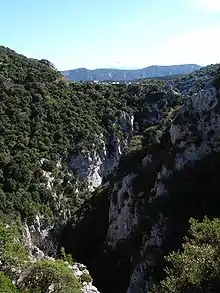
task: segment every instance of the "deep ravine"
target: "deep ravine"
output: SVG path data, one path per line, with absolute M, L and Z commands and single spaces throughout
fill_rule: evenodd
M 130 84 L 114 84 L 74 83 L 67 81 L 49 62 L 29 59 L 7 48 L 0 47 L 0 199 L 0 271 L 10 284 L 15 284 L 17 292 L 28 289 L 49 293 L 53 288 L 55 293 L 93 293 L 150 293 L 153 284 L 157 284 L 165 277 L 164 269 L 167 264 L 164 256 L 180 248 L 184 237 L 188 235 L 190 217 L 201 220 L 205 217 L 219 217 L 220 191 L 219 179 L 220 159 L 220 74 L 218 65 L 211 65 L 188 75 L 167 79 L 144 80 Z

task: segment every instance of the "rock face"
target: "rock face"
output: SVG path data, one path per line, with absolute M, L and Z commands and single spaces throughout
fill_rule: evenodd
M 165 150 L 165 154 L 158 163 L 158 169 L 155 173 L 154 179 L 151 183 L 152 187 L 146 191 L 147 186 L 147 182 L 140 181 L 140 186 L 145 185 L 139 189 L 138 194 L 133 191 L 133 186 L 132 179 L 141 175 L 140 173 L 135 175 L 131 173 L 122 179 L 122 188 L 117 188 L 121 182 L 117 182 L 114 188 L 110 206 L 109 227 L 107 240 L 110 247 L 115 246 L 122 240 L 126 244 L 142 223 L 153 222 L 147 212 L 152 204 L 156 205 L 161 200 L 167 199 L 174 188 L 170 184 L 173 175 L 189 167 L 193 168 L 194 163 L 201 160 L 208 155 L 220 152 L 219 142 L 220 126 L 220 91 L 213 87 L 210 87 L 192 95 L 181 108 L 178 114 L 168 129 L 166 135 L 166 146 L 161 143 Z M 142 229 L 142 235 L 140 243 L 138 257 L 132 261 L 135 265 L 133 267 L 127 291 L 136 293 L 147 292 L 152 276 L 152 272 L 156 266 L 158 257 L 161 255 L 168 228 L 169 219 L 161 212 L 153 211 L 155 219 L 152 224 L 150 230 Z M 155 162 L 150 153 L 142 160 L 142 165 L 145 169 L 144 173 L 147 181 L 147 172 Z M 141 210 L 143 207 L 143 202 L 149 206 L 145 211 L 145 216 L 141 215 Z M 142 195 L 143 201 L 137 201 Z M 117 187 L 116 197 L 114 194 Z
M 89 191 L 93 191 L 102 184 L 103 179 L 111 173 L 117 168 L 120 158 L 124 151 L 133 132 L 133 125 L 134 117 L 125 112 L 122 112 L 119 118 L 115 121 L 115 125 L 119 126 L 119 134 L 121 133 L 122 138 L 119 138 L 115 132 L 109 133 L 105 139 L 104 135 L 100 135 L 97 139 L 93 144 L 93 150 L 89 150 L 85 149 L 81 150 L 77 155 L 72 156 L 69 163 L 69 167 L 75 172 L 79 180 L 86 181 Z
M 103 229 L 106 243 L 103 243 L 105 251 L 101 256 L 96 252 L 95 259 L 105 259 L 105 265 L 111 267 L 114 273 L 109 269 L 105 272 L 106 276 L 110 270 L 116 282 L 124 283 L 120 287 L 119 292 L 138 293 L 148 292 L 157 275 L 161 273 L 162 268 L 163 256 L 180 246 L 182 237 L 187 233 L 188 221 L 191 216 L 198 218 L 202 217 L 206 214 L 212 216 L 220 216 L 216 208 L 220 201 L 219 195 L 220 191 L 218 182 L 220 142 L 219 138 L 220 132 L 220 91 L 207 79 L 204 86 L 192 94 L 183 97 L 184 103 L 176 110 L 172 111 L 172 104 L 175 108 L 175 98 L 181 100 L 180 94 L 174 89 L 168 87 L 165 92 L 170 97 L 166 99 L 162 92 L 153 101 L 143 100 L 143 111 L 134 114 L 134 122 L 138 123 L 140 129 L 147 127 L 151 128 L 159 125 L 162 132 L 158 139 L 136 152 L 131 164 L 123 166 L 124 161 L 120 159 L 118 171 L 110 183 L 111 188 L 109 202 L 108 228 Z M 111 286 L 111 278 L 105 277 L 102 286 L 105 292 L 115 292 L 115 287 Z M 164 129 L 159 123 L 163 121 L 164 113 L 161 109 L 169 109 L 170 113 L 169 120 Z M 213 198 L 207 195 L 213 187 L 217 190 Z M 145 97 L 149 96 L 148 89 L 143 89 L 142 96 Z M 96 268 L 93 275 L 98 276 L 100 270 Z M 84 230 L 91 229 L 86 223 Z M 94 234 L 97 228 L 92 227 Z M 100 205 L 97 210 L 104 208 Z M 89 266 L 93 269 L 93 265 Z
M 139 247 L 132 243 L 136 242 L 136 238 L 141 239 L 140 228 L 142 224 L 144 211 L 143 207 L 146 202 L 145 195 L 145 189 L 138 192 L 136 186 L 139 180 L 139 171 L 148 169 L 148 166 L 154 165 L 155 155 L 150 153 L 143 152 L 142 158 L 137 157 L 133 165 L 132 162 L 128 168 L 122 166 L 121 160 L 125 155 L 131 139 L 134 133 L 140 133 L 148 128 L 156 129 L 166 118 L 166 113 L 172 113 L 181 100 L 180 94 L 168 85 L 163 83 L 153 83 L 149 85 L 144 85 L 138 93 L 138 104 L 132 116 L 124 111 L 116 120 L 115 124 L 119 129 L 122 136 L 116 136 L 116 132 L 109 132 L 105 139 L 104 134 L 94 142 L 93 150 L 83 150 L 70 158 L 70 167 L 75 173 L 79 180 L 84 180 L 87 184 L 89 190 L 94 192 L 94 198 L 99 198 L 99 194 L 96 194 L 96 188 L 100 186 L 109 174 L 118 177 L 118 173 L 122 173 L 117 180 L 110 179 L 109 194 L 104 192 L 100 197 L 106 198 L 106 201 L 98 200 L 87 204 L 95 207 L 90 210 L 85 209 L 78 212 L 84 215 L 82 220 L 78 223 L 74 223 L 74 227 L 73 231 L 69 227 L 65 232 L 63 246 L 67 247 L 80 262 L 87 262 L 89 270 L 93 272 L 93 276 L 97 284 L 101 283 L 100 291 L 107 291 L 111 289 L 113 277 L 115 283 L 120 282 L 120 289 L 115 287 L 111 290 L 123 290 L 123 292 L 129 288 L 133 288 L 133 283 L 129 286 L 128 280 L 122 280 L 126 271 L 126 275 L 130 274 L 134 283 L 137 278 L 139 268 L 132 272 L 133 263 L 137 263 Z M 163 185 L 158 182 L 156 188 L 158 194 L 163 192 Z M 119 251 L 119 246 L 122 246 L 123 261 L 120 260 Z M 133 169 L 137 164 L 141 165 L 133 173 L 128 170 Z M 134 247 L 135 249 L 135 255 L 129 255 Z M 102 276 L 100 279 L 99 270 L 102 266 Z M 121 263 L 127 263 L 127 267 L 125 270 Z M 108 210 L 108 215 L 103 215 L 103 211 Z M 97 255 L 97 253 L 102 253 L 103 250 L 103 255 Z M 77 239 L 78 245 L 76 244 L 74 239 Z M 110 201 L 107 200 L 110 194 Z M 142 252 L 145 253 L 144 247 Z
M 133 231 L 138 224 L 139 216 L 135 201 L 135 199 L 132 184 L 133 181 L 138 174 L 129 174 L 123 179 L 121 188 L 119 190 L 117 185 L 115 186 L 113 191 L 114 197 L 110 203 L 109 216 L 109 226 L 107 238 L 107 242 L 109 247 L 115 248 L 117 243 L 120 241 L 125 241 Z
M 126 152 L 126 150 L 134 133 L 140 132 L 148 127 L 158 125 L 166 117 L 167 113 L 173 110 L 181 101 L 181 95 L 171 87 L 169 85 L 162 83 L 159 84 L 153 83 L 149 85 L 143 85 L 138 93 L 138 104 L 136 109 L 133 114 L 121 111 L 119 117 L 115 117 L 115 120 L 111 128 L 106 135 L 102 134 L 94 141 L 91 149 L 82 149 L 72 156 L 69 161 L 69 166 L 76 175 L 79 180 L 85 181 L 89 191 L 93 191 L 102 184 L 103 180 L 110 174 L 117 169 L 120 159 Z M 136 126 L 139 130 L 135 129 Z
M 151 227 L 150 235 L 144 235 L 142 244 L 140 249 L 140 253 L 141 261 L 134 268 L 131 275 L 127 291 L 128 293 L 139 292 L 147 292 L 151 278 L 151 272 L 152 268 L 156 266 L 156 260 L 153 255 L 148 251 L 155 250 L 159 252 L 163 243 L 165 232 L 166 227 L 165 222 L 161 214 L 159 221 Z
M 31 261 L 35 262 L 39 260 L 45 259 L 49 259 L 51 261 L 55 261 L 57 247 L 56 244 L 49 233 L 54 227 L 49 225 L 42 216 L 36 216 L 35 220 L 33 225 L 29 227 L 25 222 L 23 229 L 24 245 L 28 250 L 30 254 Z M 82 293 L 99 293 L 99 291 L 94 285 L 93 287 L 92 279 L 88 270 L 86 266 L 80 263 L 75 262 L 75 263 L 71 265 L 67 262 L 66 264 L 72 271 L 74 275 L 75 275 L 82 285 Z M 20 272 L 20 276 L 18 280 L 18 284 L 22 282 L 25 272 Z
M 69 266 L 72 270 L 74 274 L 79 280 L 83 280 L 83 277 L 88 279 L 87 281 L 81 281 L 82 283 L 82 292 L 85 293 L 99 293 L 98 289 L 92 284 L 92 280 L 90 276 L 90 274 L 85 265 L 78 263 L 74 263 L 73 265 L 69 265 Z
M 32 225 L 30 226 L 29 227 L 27 223 L 24 223 L 24 230 L 23 234 L 25 245 L 26 246 L 28 250 L 32 259 L 39 259 L 43 258 L 47 255 L 57 256 L 56 255 L 57 249 L 57 245 L 55 241 L 56 240 L 52 238 L 52 233 L 51 233 L 54 228 L 54 224 L 47 221 L 49 220 L 44 218 L 46 217 L 40 215 L 40 216 L 37 215 L 34 220 Z

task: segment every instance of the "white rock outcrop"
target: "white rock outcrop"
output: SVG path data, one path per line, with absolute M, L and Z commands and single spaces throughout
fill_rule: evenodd
M 39 259 L 44 258 L 47 253 L 51 253 L 52 252 L 56 255 L 56 244 L 51 238 L 49 234 L 50 230 L 54 228 L 54 225 L 46 220 L 44 216 L 38 215 L 37 214 L 32 225 L 28 226 L 27 223 L 24 223 L 23 228 L 23 232 L 24 242 L 25 246 L 28 250 L 32 259 Z
M 173 145 L 176 149 L 176 154 L 174 160 L 174 169 L 181 170 L 187 163 L 199 160 L 213 151 L 220 151 L 220 142 L 219 138 L 220 130 L 220 122 L 219 99 L 219 92 L 213 86 L 194 94 L 185 102 L 176 118 L 173 122 L 170 128 L 170 137 Z
M 85 275 L 90 276 L 90 275 L 89 271 L 88 271 L 86 266 L 80 263 L 75 263 L 72 265 L 68 265 L 71 269 L 78 280 L 81 282 L 81 279 L 83 275 Z M 84 293 L 100 293 L 98 289 L 92 284 L 92 280 L 90 281 L 83 281 L 82 283 L 82 287 L 81 291 Z M 88 278 L 91 279 L 91 277 Z
M 137 207 L 135 205 L 135 198 L 133 190 L 133 181 L 137 175 L 135 174 L 129 174 L 123 179 L 121 188 L 119 190 L 117 185 L 113 191 L 115 195 L 116 199 L 112 199 L 110 203 L 109 216 L 109 225 L 107 239 L 108 246 L 114 248 L 116 244 L 120 241 L 125 241 L 131 234 L 135 228 L 138 224 L 139 220 L 139 216 Z
M 119 126 L 124 137 L 119 139 L 115 133 L 111 133 L 105 140 L 103 134 L 100 134 L 94 142 L 92 150 L 83 149 L 77 154 L 72 156 L 69 162 L 69 166 L 76 174 L 77 178 L 84 181 L 88 183 L 88 188 L 91 192 L 101 185 L 104 178 L 114 171 L 118 166 L 119 161 L 121 156 L 122 155 L 130 137 L 133 131 L 134 116 L 125 112 L 121 112 L 121 115 L 115 123 Z

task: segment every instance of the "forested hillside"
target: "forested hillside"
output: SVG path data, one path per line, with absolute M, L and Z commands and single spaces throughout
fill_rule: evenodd
M 2 46 L 0 51 L 1 73 L 1 138 L 1 151 L 0 155 L 1 161 L 1 210 L 9 214 L 15 210 L 20 212 L 23 218 L 28 217 L 33 217 L 38 213 L 49 213 L 51 217 L 57 214 L 55 202 L 53 198 L 53 194 L 63 193 L 67 198 L 68 204 L 64 207 L 75 206 L 78 200 L 74 196 L 74 182 L 75 178 L 72 170 L 68 166 L 69 157 L 80 149 L 91 148 L 94 142 L 103 134 L 105 144 L 110 133 L 115 131 L 119 135 L 123 136 L 120 126 L 115 123 L 123 112 L 132 113 L 145 110 L 141 96 L 142 86 L 108 85 L 93 85 L 85 83 L 69 83 L 48 63 L 26 58 Z M 50 172 L 54 180 L 51 190 L 45 188 L 45 172 Z M 156 83 L 152 81 L 150 86 L 152 87 L 152 98 L 164 85 L 160 82 Z

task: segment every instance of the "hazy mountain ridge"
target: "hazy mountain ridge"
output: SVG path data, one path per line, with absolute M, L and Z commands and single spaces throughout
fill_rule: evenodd
M 117 69 L 107 68 L 90 70 L 85 68 L 79 68 L 71 70 L 67 70 L 60 72 L 68 79 L 74 81 L 104 81 L 108 80 L 115 81 L 129 81 L 137 79 L 168 76 L 173 75 L 187 74 L 200 69 L 201 67 L 200 65 L 192 64 L 185 64 L 183 65 L 159 66 L 150 66 L 145 68 L 134 70 Z

